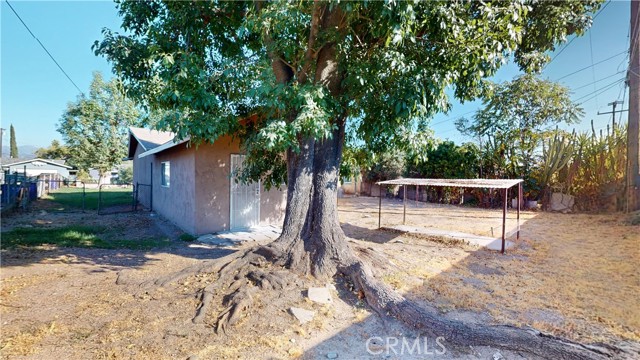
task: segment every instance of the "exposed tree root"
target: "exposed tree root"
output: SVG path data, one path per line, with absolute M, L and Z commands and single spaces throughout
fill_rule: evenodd
M 544 358 L 567 359 L 597 359 L 623 356 L 624 350 L 608 345 L 585 345 L 545 334 L 533 329 L 528 329 L 511 326 L 494 326 L 478 324 L 471 324 L 445 319 L 437 311 L 422 307 L 404 297 L 376 278 L 370 266 L 360 258 L 375 264 L 375 268 L 394 267 L 384 255 L 370 248 L 357 246 L 345 259 L 335 259 L 339 273 L 346 275 L 352 282 L 356 291 L 363 294 L 368 304 L 381 316 L 391 316 L 431 337 L 442 337 L 453 347 L 486 346 L 530 354 Z M 207 273 L 215 274 L 218 278 L 199 292 L 200 301 L 192 321 L 197 324 L 204 323 L 215 298 L 222 298 L 223 310 L 217 315 L 214 326 L 217 332 L 226 332 L 252 311 L 257 295 L 262 291 L 290 291 L 304 286 L 304 280 L 294 273 L 309 273 L 295 269 L 284 269 L 283 264 L 291 264 L 290 257 L 278 247 L 269 245 L 256 247 L 215 260 L 203 262 L 144 284 L 164 286 L 192 275 Z
M 223 304 L 227 307 L 219 314 L 216 325 L 216 332 L 226 332 L 226 327 L 234 325 L 241 319 L 242 315 L 252 307 L 254 301 L 253 296 L 258 290 L 256 287 L 244 287 L 237 290 L 224 298 Z
M 494 326 L 477 324 L 471 324 L 445 319 L 435 311 L 424 308 L 407 299 L 374 277 L 369 266 L 359 260 L 357 260 L 339 269 L 353 281 L 357 288 L 364 292 L 367 303 L 382 316 L 391 316 L 433 337 L 443 336 L 448 343 L 458 346 L 487 346 L 527 353 L 545 358 L 564 359 L 593 359 L 608 358 L 621 355 L 622 349 L 607 345 L 585 345 L 542 333 L 532 328 L 528 329 L 505 325 Z

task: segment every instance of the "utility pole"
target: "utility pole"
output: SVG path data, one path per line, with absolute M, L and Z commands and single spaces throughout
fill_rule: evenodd
M 640 111 L 640 69 L 640 34 L 639 11 L 640 1 L 630 1 L 630 27 L 631 31 L 629 52 L 630 54 L 629 66 L 627 72 L 627 82 L 629 89 L 629 105 L 627 151 L 627 211 L 634 211 L 640 209 L 640 152 L 639 141 L 640 129 L 639 125 Z
M 612 111 L 610 112 L 598 112 L 597 114 L 599 115 L 612 114 L 613 118 L 612 123 L 612 127 L 615 128 L 615 113 L 618 112 L 624 112 L 629 110 L 627 109 L 628 110 L 621 109 L 623 110 L 616 111 L 616 109 L 617 105 L 621 105 L 624 103 L 621 101 L 615 101 L 607 104 L 608 106 L 612 106 Z

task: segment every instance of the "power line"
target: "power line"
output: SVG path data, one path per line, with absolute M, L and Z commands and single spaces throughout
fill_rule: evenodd
M 555 60 L 558 56 L 562 54 L 567 47 L 578 37 L 576 36 L 574 36 L 557 54 L 553 57 L 551 59 L 545 66 L 545 68 Z
M 610 75 L 590 83 L 588 83 L 576 88 L 572 88 L 573 91 L 578 90 L 589 86 L 610 78 L 623 73 L 627 72 L 626 68 L 625 70 L 622 70 Z
M 596 21 L 595 20 L 606 8 L 611 2 L 611 0 L 609 0 L 598 12 L 594 17 L 592 20 L 592 21 Z
M 472 110 L 472 111 L 467 112 L 457 116 L 451 116 L 447 117 L 447 119 L 431 124 L 431 126 L 433 126 L 437 125 L 451 121 L 451 118 L 459 118 L 463 116 L 471 113 L 476 112 L 476 110 Z
M 616 69 L 617 69 L 619 72 L 624 63 L 627 62 L 627 57 L 630 55 L 626 55 L 619 64 Z M 631 23 L 629 23 L 628 26 L 627 43 L 630 43 L 631 29 Z
M 626 78 L 622 78 L 599 89 L 591 93 L 585 95 L 579 98 L 574 100 L 574 102 L 576 102 L 582 99 L 591 95 L 595 94 L 595 96 L 593 96 L 579 103 L 578 105 L 581 105 L 591 100 L 618 84 L 624 81 L 625 79 Z
M 67 73 L 61 66 L 47 49 L 31 30 L 19 15 L 10 3 L 6 0 L 7 4 L 16 16 L 32 36 L 40 45 L 43 49 L 57 66 L 78 91 L 84 96 L 83 92 L 70 77 Z
M 595 86 L 596 80 L 595 73 L 595 69 L 593 65 L 594 61 L 593 60 L 593 55 L 592 36 L 592 32 L 590 29 L 589 34 L 590 56 L 591 60 L 591 66 L 593 83 L 593 87 L 594 91 L 596 88 L 596 84 Z M 599 107 L 598 103 L 598 99 L 596 96 L 596 106 Z M 597 13 L 600 14 L 600 13 L 601 12 Z M 607 5 L 609 4 L 608 2 Z
M 556 79 L 556 81 L 558 81 L 575 74 L 588 69 L 594 66 L 612 59 L 618 56 L 628 52 L 628 50 L 625 50 L 621 52 L 614 55 L 610 57 L 595 63 L 594 64 L 580 69 Z
M 626 98 L 627 91 L 626 90 L 628 84 L 625 80 L 623 87 L 622 88 L 622 96 L 623 94 L 622 101 L 622 107 L 621 105 L 622 110 L 624 110 L 624 106 Z M 620 93 L 619 92 L 618 99 L 620 95 Z
M 636 18 L 634 30 L 630 32 L 631 40 L 630 44 L 631 43 L 635 43 L 635 38 L 639 37 L 638 30 L 638 26 L 640 26 L 640 14 L 639 12 Z M 634 55 L 637 48 L 637 46 L 633 46 L 630 52 L 629 56 L 629 60 L 630 62 Z M 633 72 L 633 70 L 629 68 L 629 71 Z M 631 65 L 627 66 L 630 68 Z
M 578 101 L 584 98 L 592 95 L 598 93 L 603 90 L 607 90 L 612 87 L 622 82 L 627 79 L 624 77 L 623 77 L 598 89 L 597 89 L 594 91 L 584 95 L 574 100 L 574 101 Z
M 563 47 L 558 53 L 554 55 L 551 59 L 544 67 L 545 68 L 550 64 L 564 52 L 578 36 L 574 36 L 567 44 L 563 46 Z M 609 0 L 598 12 L 593 18 L 592 21 L 596 21 L 595 20 L 605 9 L 611 2 L 611 0 Z M 591 29 L 588 29 L 589 33 L 591 33 Z

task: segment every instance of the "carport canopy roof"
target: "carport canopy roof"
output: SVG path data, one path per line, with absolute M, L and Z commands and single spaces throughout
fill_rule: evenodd
M 508 189 L 522 182 L 522 179 L 437 179 L 415 178 L 401 178 L 397 179 L 377 182 L 380 185 L 412 185 L 423 186 L 446 187 L 480 188 L 503 189 Z

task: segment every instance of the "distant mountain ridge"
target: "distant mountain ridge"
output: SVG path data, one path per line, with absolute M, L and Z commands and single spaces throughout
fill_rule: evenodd
M 35 153 L 40 147 L 35 146 L 31 145 L 22 145 L 18 146 L 18 154 L 20 159 L 24 159 L 35 158 Z M 3 144 L 2 149 L 2 158 L 8 158 L 10 154 L 10 147 L 8 146 L 4 146 Z

